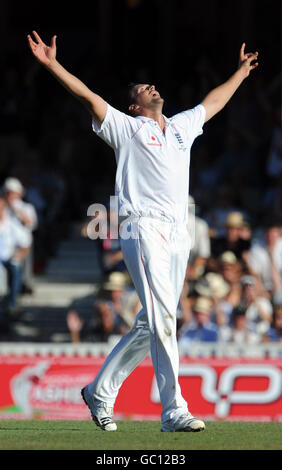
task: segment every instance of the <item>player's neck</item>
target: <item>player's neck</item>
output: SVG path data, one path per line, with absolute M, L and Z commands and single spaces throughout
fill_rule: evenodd
M 165 125 L 165 121 L 162 112 L 162 108 L 158 108 L 160 109 L 143 109 L 142 115 L 151 119 L 152 119 L 158 123 L 163 132 L 164 132 Z

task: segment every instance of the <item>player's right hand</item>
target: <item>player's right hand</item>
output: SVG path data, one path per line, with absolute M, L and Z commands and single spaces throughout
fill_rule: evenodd
M 27 36 L 30 48 L 33 54 L 39 62 L 43 65 L 47 67 L 56 59 L 56 36 L 52 37 L 50 46 L 48 46 L 42 41 L 40 37 L 36 31 L 32 31 L 34 39 L 29 35 Z

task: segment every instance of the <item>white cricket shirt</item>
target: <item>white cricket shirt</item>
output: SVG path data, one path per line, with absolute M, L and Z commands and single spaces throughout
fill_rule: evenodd
M 105 118 L 100 127 L 93 118 L 92 125 L 94 132 L 114 149 L 117 166 L 115 190 L 119 205 L 119 216 L 127 216 L 132 215 L 157 217 L 172 222 L 180 223 L 187 222 L 188 212 L 189 181 L 190 151 L 192 144 L 196 137 L 203 133 L 202 129 L 205 119 L 205 108 L 201 104 L 192 109 L 177 114 L 170 118 L 165 117 L 165 131 L 163 132 L 155 120 L 142 116 L 133 117 L 117 110 L 108 104 Z
M 17 248 L 30 248 L 32 241 L 30 231 L 27 229 L 14 218 L 9 215 L 8 211 L 6 211 L 0 223 L 0 261 L 6 261 L 10 260 L 13 256 Z

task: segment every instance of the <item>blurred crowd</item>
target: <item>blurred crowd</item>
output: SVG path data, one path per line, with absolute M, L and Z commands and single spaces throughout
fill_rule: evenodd
M 252 227 L 246 215 L 238 210 L 231 209 L 220 216 L 218 226 L 208 222 L 208 214 L 205 218 L 198 215 L 194 198 L 190 196 L 189 208 L 192 217 L 189 227 L 193 226 L 191 235 L 193 243 L 188 262 L 185 280 L 177 312 L 177 335 L 181 351 L 189 354 L 189 348 L 193 342 L 216 342 L 254 345 L 260 343 L 282 341 L 282 226 L 281 219 L 272 219 L 263 227 Z M 110 232 L 105 240 L 98 240 L 104 274 L 93 305 L 93 317 L 85 324 L 76 311 L 70 311 L 67 319 L 72 341 L 106 341 L 110 335 L 122 335 L 131 328 L 141 307 L 139 300 L 124 263 L 119 240 L 110 237 Z
M 281 72 L 271 75 L 259 75 L 243 84 L 226 108 L 205 126 L 204 133 L 193 145 L 191 157 L 190 204 L 196 211 L 195 243 L 191 253 L 178 312 L 178 340 L 184 350 L 193 340 L 253 343 L 281 340 L 282 322 L 282 141 L 280 92 Z M 91 132 L 91 119 L 87 112 L 35 62 L 25 46 L 15 47 L 1 57 L 3 71 L 0 80 L 0 246 L 1 275 L 6 276 L 8 289 L 0 308 L 0 327 L 4 329 L 8 317 L 17 316 L 17 301 L 22 292 L 32 293 L 34 276 L 44 272 L 49 258 L 55 254 L 61 240 L 67 237 L 72 222 L 84 220 L 90 203 L 106 203 L 114 192 L 115 165 L 112 151 Z M 98 240 L 104 276 L 94 304 L 93 320 L 84 322 L 77 311 L 69 311 L 67 323 L 73 341 L 82 341 L 91 338 L 105 340 L 111 334 L 122 334 L 131 327 L 140 305 L 125 268 L 118 240 Z M 154 80 L 160 78 L 160 83 L 154 83 L 165 99 L 164 114 L 169 116 L 198 104 L 211 89 L 227 78 L 220 75 L 224 64 L 200 49 L 187 79 L 173 71 L 173 80 L 164 80 L 154 72 Z M 124 89 L 129 81 L 152 83 L 150 66 L 129 70 L 112 70 L 110 61 L 98 68 L 93 68 L 93 56 L 76 52 L 72 57 L 64 56 L 64 65 L 119 109 L 125 111 Z

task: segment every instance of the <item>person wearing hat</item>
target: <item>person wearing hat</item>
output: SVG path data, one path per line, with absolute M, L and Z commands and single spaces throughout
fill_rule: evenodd
M 100 292 L 98 292 L 97 297 L 94 303 L 94 316 L 88 321 L 83 321 L 75 310 L 70 310 L 67 315 L 67 325 L 70 331 L 72 342 L 91 341 L 107 341 L 110 335 L 122 335 L 128 331 L 129 327 L 126 321 L 123 317 L 124 305 L 127 297 L 126 293 L 127 279 L 126 275 L 120 272 L 113 272 L 107 276 L 106 280 L 102 284 Z
M 212 307 L 212 300 L 208 297 L 201 296 L 197 298 L 193 307 L 193 316 L 190 322 L 182 326 L 179 332 L 178 342 L 180 350 L 184 352 L 189 350 L 189 345 L 194 342 L 216 342 L 218 338 L 219 331 L 217 326 L 211 321 Z
M 14 177 L 8 177 L 4 182 L 3 188 L 8 209 L 10 213 L 11 217 L 15 218 L 25 229 L 29 231 L 32 239 L 32 233 L 36 230 L 38 223 L 37 213 L 33 205 L 23 200 L 25 190 L 20 180 Z M 25 293 L 32 293 L 32 276 L 33 254 L 32 243 L 31 246 L 23 261 L 22 274 L 22 287 Z
M 215 238 L 211 238 L 211 253 L 213 258 L 218 259 L 224 252 L 229 251 L 233 252 L 236 257 L 241 261 L 243 261 L 245 253 L 249 251 L 251 243 L 249 239 L 241 238 L 241 231 L 244 226 L 245 222 L 242 212 L 235 211 L 230 213 L 225 220 L 225 235 Z
M 26 255 L 30 248 L 31 242 L 31 237 L 29 231 L 19 223 L 17 219 L 13 218 L 7 208 L 7 203 L 3 194 L 0 194 L 0 263 L 7 273 L 8 289 L 6 303 L 6 313 L 14 314 L 17 306 L 17 299 L 21 289 L 22 273 L 22 263 Z M 8 318 L 1 309 L 0 316 L 0 323 L 10 322 Z
M 230 291 L 230 287 L 221 274 L 212 272 L 209 272 L 197 282 L 195 286 L 195 290 L 198 295 L 209 297 L 212 301 L 212 321 L 220 327 L 225 326 L 228 322 L 229 316 L 232 310 L 232 306 L 228 300 L 228 295 Z
M 24 188 L 22 184 L 18 179 L 13 177 L 8 177 L 4 182 L 3 188 L 8 206 L 13 216 L 14 216 L 27 228 L 32 231 L 36 230 L 37 222 L 37 215 L 35 210 L 32 204 L 23 201 L 24 192 Z
M 219 258 L 219 273 L 223 278 L 229 287 L 229 291 L 225 299 L 229 303 L 228 315 L 231 313 L 230 309 L 236 306 L 239 302 L 241 297 L 242 287 L 240 281 L 242 274 L 242 265 L 232 251 L 225 251 Z

